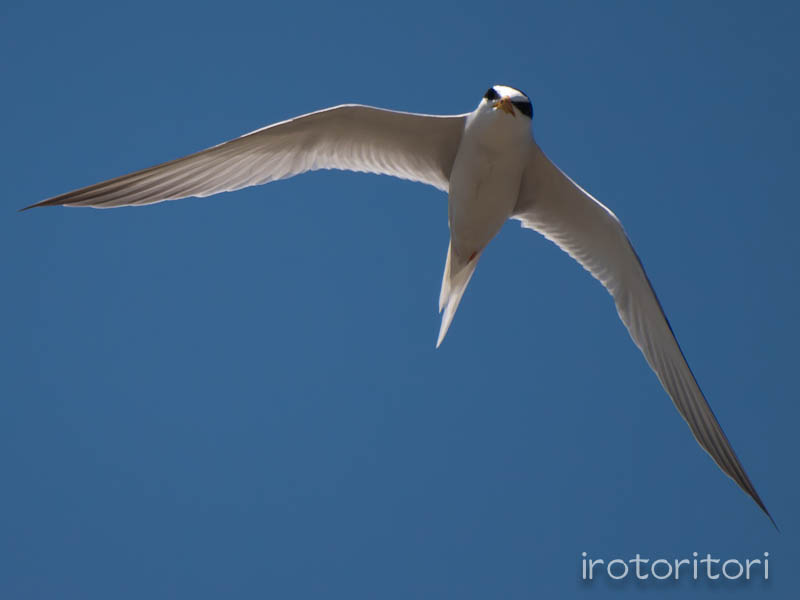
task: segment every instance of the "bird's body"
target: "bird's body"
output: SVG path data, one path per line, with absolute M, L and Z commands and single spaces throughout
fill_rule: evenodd
M 484 103 L 466 118 L 464 130 L 451 172 L 448 209 L 450 241 L 440 296 L 440 310 L 444 311 L 437 346 L 443 341 L 459 303 L 483 250 L 511 216 L 517 203 L 522 175 L 527 165 L 533 145 L 529 121 L 523 117 L 510 119 L 507 113 L 493 109 L 490 103 Z
M 483 111 L 474 113 L 467 118 L 463 135 L 451 174 L 449 196 L 449 222 L 454 253 L 465 260 L 474 252 L 482 250 L 511 216 L 517 202 L 522 174 L 527 164 L 533 143 L 528 122 L 522 118 L 515 120 L 500 112 L 494 111 L 487 105 Z
M 722 469 L 769 515 L 741 465 L 692 374 L 642 266 L 616 216 L 567 177 L 542 153 L 531 133 L 532 104 L 526 95 L 512 87 L 491 86 L 473 113 L 448 116 L 417 115 L 357 105 L 346 105 L 327 109 L 275 124 L 192 155 L 47 199 L 32 206 L 57 205 L 108 207 L 146 204 L 191 196 L 205 196 L 289 177 L 315 169 L 339 169 L 380 173 L 427 183 L 449 193 L 450 240 L 440 295 L 441 326 L 437 346 L 442 342 L 483 251 L 509 217 L 551 239 L 598 279 L 612 295 L 620 317 L 699 443 Z

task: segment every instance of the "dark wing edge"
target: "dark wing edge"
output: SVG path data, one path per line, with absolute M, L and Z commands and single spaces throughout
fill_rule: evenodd
M 321 169 L 337 169 L 384 174 L 427 183 L 447 192 L 450 172 L 460 141 L 466 115 L 438 116 L 400 112 L 359 105 L 342 105 L 311 113 L 265 127 L 232 140 L 190 155 L 46 199 L 21 209 L 56 205 L 106 207 L 141 205 L 193 196 L 201 197 L 290 177 L 304 172 Z
M 777 525 L 751 482 L 694 377 L 640 260 L 619 221 L 613 213 L 578 186 L 549 160 L 536 145 L 521 185 L 519 201 L 512 218 L 519 219 L 524 227 L 535 230 L 564 250 L 604 285 L 613 298 L 619 315 L 632 338 L 657 376 L 697 441 L 724 473 L 755 501 L 777 529 Z

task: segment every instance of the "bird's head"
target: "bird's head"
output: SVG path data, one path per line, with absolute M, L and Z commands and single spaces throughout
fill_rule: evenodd
M 487 90 L 479 106 L 483 111 L 501 112 L 511 116 L 531 120 L 533 115 L 533 111 L 532 104 L 528 96 L 522 92 L 512 87 L 501 85 L 494 85 Z

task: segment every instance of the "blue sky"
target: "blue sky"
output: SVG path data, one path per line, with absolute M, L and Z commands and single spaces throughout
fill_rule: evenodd
M 504 598 L 706 597 L 711 594 L 790 598 L 798 565 L 796 358 L 800 205 L 795 190 L 800 134 L 796 28 L 800 10 L 792 3 L 494 3 L 155 3 L 23 3 L 10 0 L 0 8 L 3 156 L 0 232 L 1 311 L 0 376 L 0 597 L 9 598 Z M 491 83 L 513 84 L 533 97 L 535 138 L 556 163 L 621 217 L 649 273 L 695 375 L 782 533 L 703 453 L 623 328 L 603 288 L 550 243 L 510 222 L 485 253 L 444 345 L 436 351 L 437 300 L 447 245 L 446 197 L 433 188 L 378 176 L 323 172 L 222 196 L 110 211 L 52 208 L 17 214 L 16 209 L 46 197 L 195 151 L 280 119 L 347 101 L 431 114 L 469 112 Z M 596 557 L 684 558 L 694 551 L 726 558 L 772 557 L 769 582 L 580 582 L 582 551 Z

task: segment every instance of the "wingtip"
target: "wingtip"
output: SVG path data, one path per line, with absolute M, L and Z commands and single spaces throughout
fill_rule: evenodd
M 54 203 L 53 203 L 48 200 L 42 200 L 44 201 L 37 202 L 33 204 L 26 206 L 22 208 L 18 209 L 18 212 L 24 212 L 30 210 L 30 209 L 42 206 L 54 205 Z
M 778 533 L 780 533 L 780 530 L 775 520 L 770 513 L 766 507 L 766 506 L 752 485 L 750 483 L 750 489 L 745 491 L 757 505 L 766 516 L 767 516 Z
M 776 530 L 776 532 L 780 534 L 782 532 L 781 531 L 777 524 L 771 515 L 768 512 L 766 513 L 773 525 Z
M 777 524 L 775 520 L 765 506 L 762 501 L 761 503 L 760 498 L 755 500 L 759 506 L 766 516 L 767 516 L 778 533 L 781 533 L 780 529 Z

